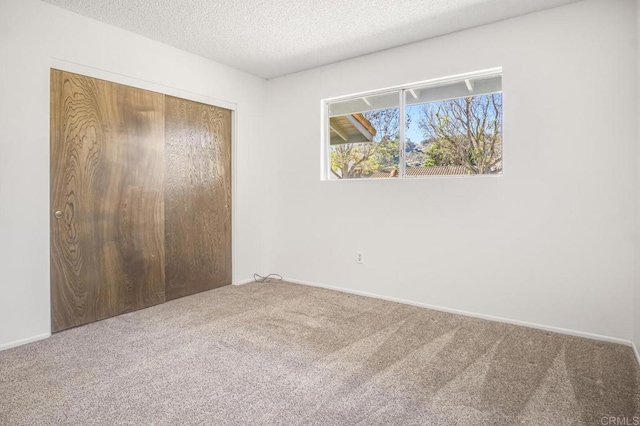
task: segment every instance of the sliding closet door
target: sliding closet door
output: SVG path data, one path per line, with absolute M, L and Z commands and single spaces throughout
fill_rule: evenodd
M 231 284 L 231 111 L 182 99 L 165 96 L 165 170 L 166 176 L 165 203 L 166 296 L 167 300 Z
M 51 248 L 52 330 L 56 331 L 164 302 L 164 206 L 163 201 L 164 95 L 56 70 L 51 70 Z

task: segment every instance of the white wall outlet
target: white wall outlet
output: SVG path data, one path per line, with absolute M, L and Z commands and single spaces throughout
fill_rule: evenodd
M 356 262 L 359 264 L 363 264 L 364 262 L 363 252 L 361 251 L 356 251 Z

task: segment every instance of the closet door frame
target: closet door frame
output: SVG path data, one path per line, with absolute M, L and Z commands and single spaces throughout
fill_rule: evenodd
M 49 68 L 69 72 L 145 90 L 226 109 L 231 110 L 231 214 L 231 241 L 232 285 L 237 284 L 237 216 L 236 212 L 237 198 L 237 116 L 238 108 L 236 103 L 198 93 L 188 91 L 144 80 L 103 69 L 79 64 L 59 58 L 50 58 Z M 51 251 L 51 236 L 50 229 L 48 229 L 49 246 Z M 51 93 L 51 88 L 47 85 L 48 93 Z M 50 211 L 49 218 L 54 213 Z M 48 143 L 46 149 L 50 149 Z

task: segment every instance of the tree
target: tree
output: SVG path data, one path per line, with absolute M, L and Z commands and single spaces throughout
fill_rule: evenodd
M 379 168 L 374 156 L 377 147 L 371 143 L 348 143 L 332 146 L 331 149 L 331 171 L 336 177 L 341 178 L 347 177 L 352 178 L 357 177 L 361 177 L 369 175 Z
M 434 142 L 434 143 L 429 144 L 424 153 L 424 161 L 423 165 L 428 167 L 433 166 L 443 166 L 451 164 L 451 159 L 447 155 L 445 150 L 443 149 L 442 144 Z
M 428 141 L 424 161 L 424 166 L 447 165 L 463 165 L 471 174 L 480 174 L 499 173 L 502 168 L 502 94 L 490 94 L 431 103 L 424 105 L 420 113 L 419 127 Z

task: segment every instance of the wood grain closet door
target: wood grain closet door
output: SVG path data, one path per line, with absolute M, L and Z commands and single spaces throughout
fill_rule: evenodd
M 165 96 L 165 171 L 166 175 L 165 204 L 166 296 L 167 300 L 231 284 L 231 111 L 225 109 L 177 98 Z
M 164 160 L 164 95 L 61 71 L 51 70 L 51 251 L 52 329 L 57 331 L 164 302 L 164 206 L 163 202 Z

